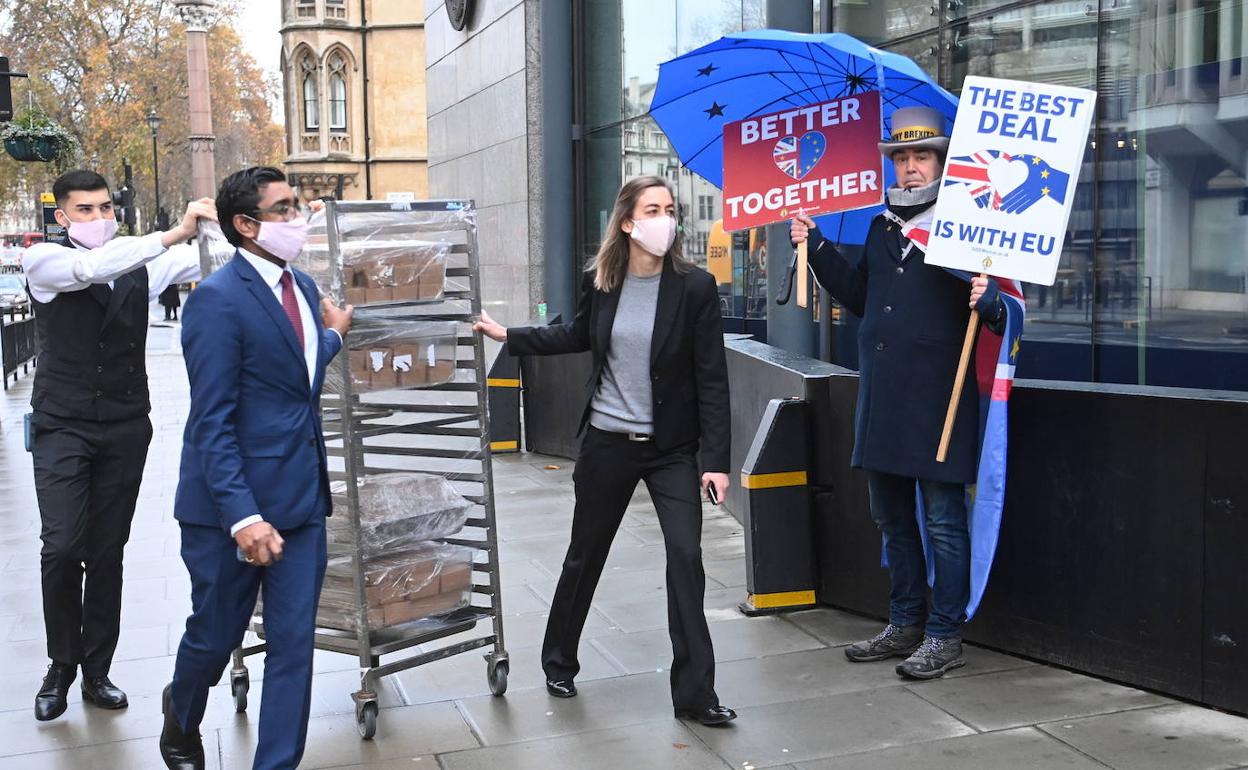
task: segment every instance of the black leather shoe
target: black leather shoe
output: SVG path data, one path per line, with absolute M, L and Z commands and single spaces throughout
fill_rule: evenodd
M 65 712 L 67 705 L 67 693 L 76 676 L 77 670 L 74 665 L 53 663 L 49 667 L 35 701 L 35 718 L 40 721 L 48 721 L 56 718 Z
M 546 689 L 550 695 L 561 698 L 569 698 L 577 696 L 577 690 L 574 683 L 570 678 L 566 680 L 546 680 Z
M 125 708 L 129 705 L 126 693 L 114 685 L 106 675 L 95 677 L 84 677 L 82 684 L 82 694 L 84 701 L 90 702 L 101 708 L 112 710 Z
M 689 709 L 675 708 L 675 717 L 679 719 L 696 721 L 705 726 L 712 726 L 725 724 L 737 718 L 736 712 L 729 708 L 717 705 L 701 709 Z
M 160 738 L 160 751 L 167 768 L 171 770 L 204 770 L 205 759 L 201 736 L 197 730 L 186 734 L 182 729 L 171 705 L 171 685 L 167 685 L 162 696 L 162 712 L 165 716 L 163 729 Z

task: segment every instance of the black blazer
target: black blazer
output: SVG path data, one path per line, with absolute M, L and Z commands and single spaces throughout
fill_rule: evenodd
M 651 368 L 654 441 L 658 449 L 667 450 L 699 441 L 703 472 L 729 472 L 730 420 L 729 390 L 718 293 L 714 277 L 697 267 L 682 275 L 667 263 L 660 281 L 651 351 Z M 586 275 L 575 318 L 570 323 L 508 329 L 507 348 L 512 355 L 545 355 L 593 351 L 592 375 L 585 384 L 585 403 L 579 428 L 583 431 L 589 419 L 590 404 L 600 382 L 607 357 L 620 289 L 607 293 L 595 290 L 591 273 Z

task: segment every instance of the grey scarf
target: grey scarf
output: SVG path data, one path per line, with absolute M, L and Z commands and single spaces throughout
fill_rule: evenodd
M 934 204 L 938 195 L 941 180 L 939 178 L 924 186 L 911 189 L 896 187 L 888 189 L 887 198 L 888 209 L 903 220 L 908 220 Z

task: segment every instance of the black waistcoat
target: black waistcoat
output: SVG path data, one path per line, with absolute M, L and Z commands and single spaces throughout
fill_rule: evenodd
M 145 352 L 148 323 L 148 272 L 144 266 L 114 280 L 114 288 L 110 291 L 107 284 L 93 285 L 83 290 L 60 293 L 48 304 L 31 299 L 35 314 L 39 354 L 31 402 L 34 409 L 64 418 L 104 421 L 122 420 L 141 416 L 151 411 L 145 363 Z

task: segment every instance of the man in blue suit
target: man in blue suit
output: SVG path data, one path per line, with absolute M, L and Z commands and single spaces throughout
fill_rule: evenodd
M 199 731 L 210 687 L 219 680 L 232 652 L 241 641 L 263 585 L 267 654 L 255 770 L 291 770 L 298 765 L 304 750 L 310 701 L 315 614 L 326 563 L 325 518 L 332 510 L 318 402 L 328 362 L 341 350 L 353 308 L 339 309 L 327 298 L 317 314 L 317 290 L 309 276 L 290 268 L 306 241 L 307 227 L 297 197 L 280 170 L 250 167 L 223 180 L 218 193 L 219 222 L 227 239 L 239 249 L 230 263 L 204 281 L 189 297 L 184 314 L 182 338 L 191 394 L 174 514 L 182 528 L 182 555 L 191 577 L 193 611 L 178 650 L 174 676 L 163 697 L 165 720 L 159 748 L 168 768 L 200 770 L 205 762 Z

